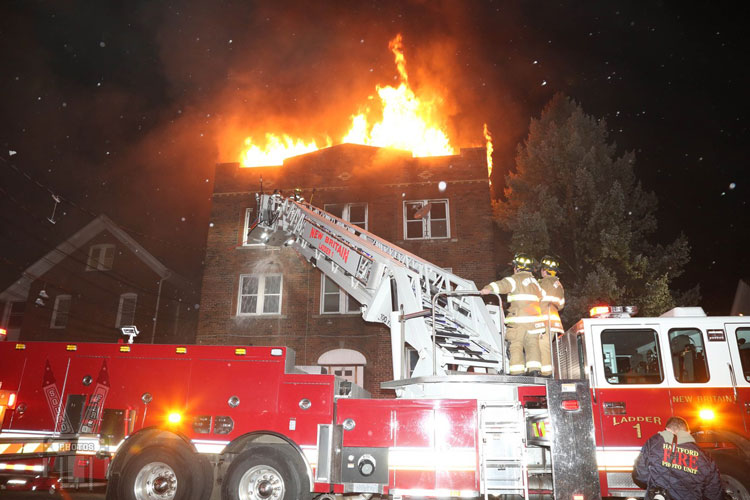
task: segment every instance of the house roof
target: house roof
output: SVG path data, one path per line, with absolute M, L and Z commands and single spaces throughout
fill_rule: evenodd
M 26 269 L 18 280 L 0 293 L 0 301 L 23 301 L 27 299 L 31 284 L 77 250 L 83 247 L 95 236 L 104 231 L 108 231 L 159 276 L 163 279 L 170 279 L 181 282 L 185 281 L 165 266 L 159 261 L 141 245 L 110 219 L 102 214 L 97 217 Z

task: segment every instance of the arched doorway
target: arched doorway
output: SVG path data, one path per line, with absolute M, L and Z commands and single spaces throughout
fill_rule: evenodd
M 366 359 L 362 354 L 355 350 L 339 348 L 328 351 L 322 354 L 318 360 L 318 365 L 324 367 L 327 373 L 336 375 L 352 382 L 360 386 L 364 386 L 364 367 L 366 364 Z

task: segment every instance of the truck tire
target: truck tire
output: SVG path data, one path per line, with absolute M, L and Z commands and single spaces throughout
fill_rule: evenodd
M 750 500 L 750 479 L 748 476 L 747 470 L 743 464 L 733 463 L 723 461 L 718 464 L 721 477 L 722 487 L 725 493 L 725 498 L 735 500 Z
M 310 498 L 309 489 L 306 479 L 306 473 L 299 457 L 289 448 L 281 446 L 255 446 L 240 454 L 231 462 L 222 486 L 222 500 L 293 500 Z
M 133 456 L 126 464 L 117 487 L 117 499 L 122 500 L 200 500 L 206 488 L 204 474 L 195 474 L 196 470 L 191 464 L 191 458 L 189 450 L 158 448 L 153 446 L 144 449 L 137 455 Z

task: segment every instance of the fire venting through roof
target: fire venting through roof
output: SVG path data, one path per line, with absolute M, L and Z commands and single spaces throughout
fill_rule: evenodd
M 376 95 L 369 96 L 366 103 L 350 116 L 350 128 L 339 140 L 326 137 L 325 142 L 295 137 L 282 133 L 266 133 L 262 140 L 251 137 L 246 137 L 239 162 L 245 167 L 281 165 L 285 159 L 337 144 L 347 143 L 410 151 L 414 157 L 453 155 L 457 152 L 448 134 L 448 117 L 442 96 L 428 88 L 415 91 L 410 84 L 406 66 L 401 33 L 388 43 L 394 58 L 399 81 L 397 86 L 376 85 Z M 485 124 L 484 137 L 487 141 L 488 151 L 491 151 L 490 136 Z

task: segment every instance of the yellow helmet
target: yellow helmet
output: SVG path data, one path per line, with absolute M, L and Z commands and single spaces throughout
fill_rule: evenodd
M 515 253 L 512 263 L 515 269 L 526 271 L 531 271 L 534 263 L 534 259 L 527 254 L 522 252 Z
M 541 268 L 546 271 L 550 274 L 554 276 L 559 272 L 559 261 L 557 258 L 547 255 L 541 259 Z

